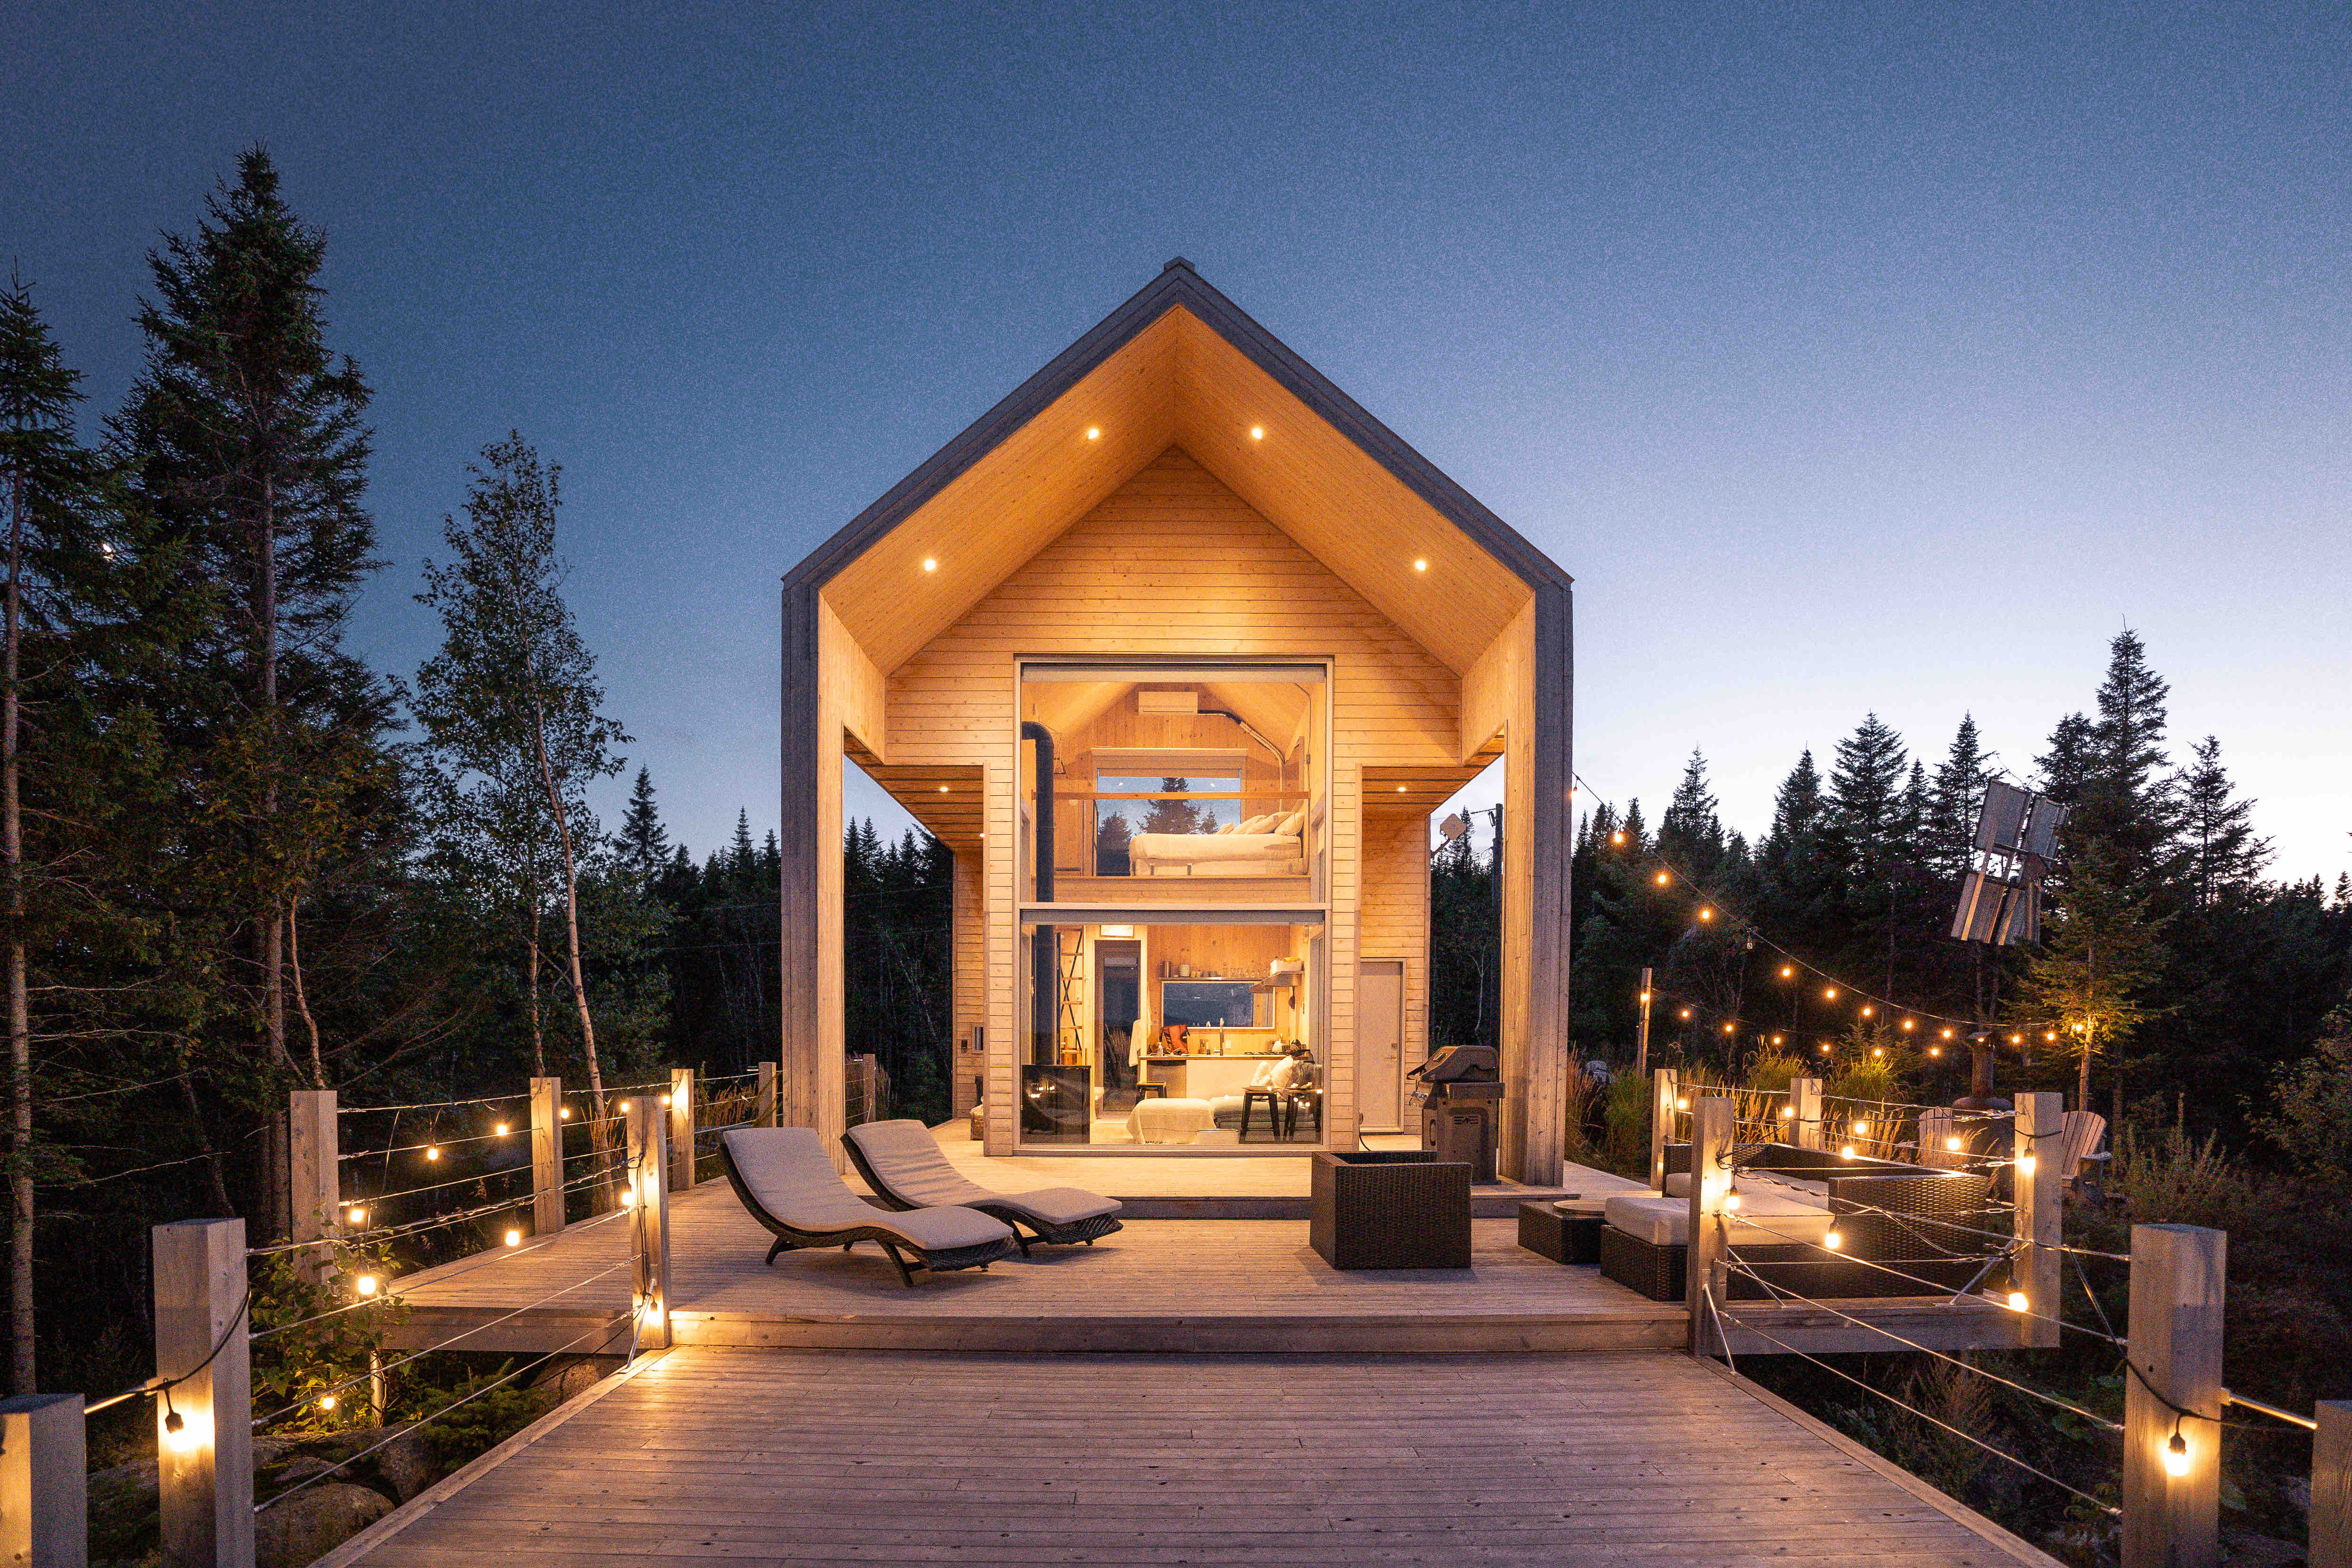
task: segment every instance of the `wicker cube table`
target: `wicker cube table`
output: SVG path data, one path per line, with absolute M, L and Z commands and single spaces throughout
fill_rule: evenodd
M 1324 1152 L 1313 1155 L 1310 1186 L 1310 1245 L 1334 1269 L 1468 1269 L 1471 1265 L 1471 1166 L 1465 1162 L 1443 1162 L 1423 1151 Z

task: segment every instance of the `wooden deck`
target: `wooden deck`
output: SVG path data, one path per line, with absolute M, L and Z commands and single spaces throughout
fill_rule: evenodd
M 1231 1353 L 1276 1348 L 1339 1352 L 1632 1350 L 1681 1345 L 1686 1332 L 1682 1304 L 1650 1302 L 1584 1269 L 1566 1269 L 1517 1247 L 1515 1220 L 1474 1220 L 1474 1267 L 1466 1270 L 1334 1271 L 1308 1249 L 1304 1220 L 1139 1219 L 1092 1247 L 1053 1248 L 904 1288 L 877 1249 L 792 1252 L 763 1267 L 769 1239 L 725 1186 L 704 1186 L 672 1198 L 673 1332 L 679 1344 L 845 1349 Z M 408 1310 L 394 1343 L 424 1346 L 471 1327 L 467 1349 L 537 1352 L 570 1345 L 625 1314 L 629 1297 L 625 1221 L 579 1228 L 509 1257 L 470 1259 L 394 1283 Z
M 1665 1354 L 1509 1358 L 1001 1356 L 680 1350 L 645 1358 L 329 1555 L 319 1568 L 462 1568 L 494 1559 L 513 1568 L 600 1568 L 626 1562 L 719 1560 L 737 1564 L 1164 1564 L 1251 1561 L 1311 1568 L 1368 1564 L 1789 1565 L 1792 1568 L 2054 1568 L 2053 1561 L 1750 1385 L 1689 1358 Z

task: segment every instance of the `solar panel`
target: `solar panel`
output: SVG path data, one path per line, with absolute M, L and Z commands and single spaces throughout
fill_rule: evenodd
M 1977 850 L 1999 852 L 2016 852 L 2020 847 L 2021 833 L 2032 797 L 2021 788 L 1994 780 L 1989 784 L 1974 841 Z

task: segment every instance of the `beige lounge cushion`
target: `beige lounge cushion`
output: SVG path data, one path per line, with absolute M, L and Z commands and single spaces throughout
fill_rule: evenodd
M 914 1120 L 899 1120 L 855 1125 L 846 1132 L 893 1198 L 928 1206 L 997 1205 L 1047 1226 L 1060 1226 L 1118 1213 L 1123 1206 L 1114 1199 L 1073 1187 L 1037 1189 L 1007 1194 L 982 1187 L 958 1172 L 925 1125 Z
M 1768 1191 L 1812 1201 L 1818 1206 L 1825 1204 L 1828 1193 L 1827 1183 L 1743 1169 L 1736 1175 L 1734 1189 L 1745 1193 L 1754 1190 Z M 1670 1173 L 1665 1178 L 1664 1191 L 1667 1196 L 1687 1198 L 1689 1188 L 1688 1173 Z
M 885 1211 L 853 1193 L 835 1170 L 813 1128 L 737 1128 L 722 1134 L 738 1174 L 754 1200 L 776 1220 L 793 1230 L 820 1234 L 872 1227 L 891 1233 L 925 1250 L 950 1250 L 1012 1239 L 1013 1232 L 1003 1222 L 972 1209 L 953 1207 L 924 1208 L 900 1213 Z
M 1791 1240 L 1819 1241 L 1832 1227 L 1832 1217 L 1826 1209 L 1781 1195 L 1742 1191 L 1740 1210 L 1729 1216 L 1728 1236 L 1732 1245 L 1766 1245 Z M 1687 1245 L 1689 1198 L 1650 1192 L 1610 1197 L 1603 1207 L 1604 1218 L 1612 1228 L 1657 1247 Z

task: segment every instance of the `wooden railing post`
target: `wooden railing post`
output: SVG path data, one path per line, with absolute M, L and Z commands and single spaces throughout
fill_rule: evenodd
M 2027 1092 L 2014 1096 L 2014 1163 L 2012 1172 L 2014 1238 L 2018 1245 L 2012 1267 L 2013 1287 L 2025 1294 L 2028 1315 L 2020 1320 L 2021 1345 L 2053 1349 L 2060 1343 L 2059 1304 L 2061 1298 L 2063 1178 L 2059 1158 L 2063 1095 L 2053 1092 Z
M 1823 1092 L 1823 1081 L 1814 1077 L 1800 1077 L 1791 1080 L 1789 1103 L 1793 1109 L 1793 1141 L 1797 1146 L 1815 1150 L 1825 1149 Z
M 779 1064 L 772 1061 L 762 1061 L 757 1064 L 757 1100 L 756 1123 L 759 1127 L 771 1128 L 777 1126 L 777 1078 Z
M 2127 1354 L 2133 1371 L 2126 1372 L 2122 1490 L 2122 1568 L 2212 1568 L 2218 1562 L 2220 1447 L 2226 1235 L 2219 1230 L 2179 1225 L 2142 1225 L 2132 1228 Z
M 1666 1145 L 1672 1140 L 1678 1093 L 1676 1071 L 1671 1067 L 1653 1070 L 1653 1099 L 1650 1134 L 1649 1180 L 1651 1187 L 1660 1192 L 1664 1190 L 1665 1164 L 1664 1152 Z
M 560 1232 L 565 1225 L 565 1207 L 561 1079 L 554 1077 L 532 1077 L 530 1083 L 534 1234 L 544 1238 Z
M 154 1398 L 163 1557 L 167 1568 L 250 1568 L 254 1559 L 253 1469 L 245 1221 L 234 1219 L 183 1221 L 154 1227 L 152 1233 L 156 1367 L 160 1376 L 183 1379 Z
M 2352 1568 L 2352 1400 L 2318 1401 L 2314 1410 L 2317 1427 L 2314 1440 L 2307 1568 Z
M 0 1563 L 17 1568 L 85 1568 L 88 1559 L 86 1435 L 81 1395 L 24 1395 L 0 1401 Z
M 1720 1343 L 1706 1298 L 1712 1291 L 1717 1305 L 1722 1300 L 1716 1278 L 1727 1255 L 1719 1219 L 1732 1185 L 1730 1166 L 1736 1137 L 1735 1101 L 1726 1096 L 1708 1096 L 1693 1101 L 1686 1266 L 1686 1302 L 1689 1313 L 1689 1351 L 1694 1355 L 1711 1355 Z
M 669 1185 L 673 1190 L 689 1190 L 695 1184 L 697 1072 L 689 1066 L 672 1071 L 668 1124 Z
M 634 1308 L 637 1315 L 636 1343 L 642 1348 L 665 1348 L 669 1344 L 670 1260 L 669 1251 L 667 1119 L 654 1094 L 639 1093 L 626 1103 L 628 1185 L 626 1200 L 632 1205 L 631 1234 L 635 1266 Z
M 289 1092 L 289 1147 L 290 1207 L 289 1240 L 323 1243 L 339 1233 L 341 1218 L 338 1100 L 335 1091 L 295 1091 Z M 295 1253 L 304 1274 L 315 1284 L 331 1262 L 331 1248 L 324 1244 Z

